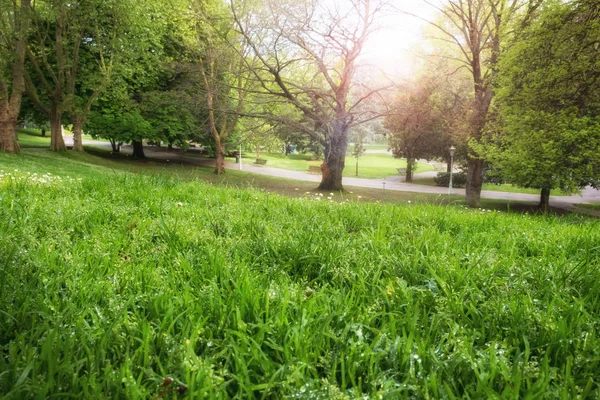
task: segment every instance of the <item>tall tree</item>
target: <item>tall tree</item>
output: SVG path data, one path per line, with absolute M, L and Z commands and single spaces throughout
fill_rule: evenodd
M 243 37 L 233 30 L 230 25 L 232 17 L 226 10 L 222 10 L 218 7 L 214 7 L 210 16 L 205 7 L 197 9 L 197 27 L 200 38 L 201 51 L 197 59 L 201 76 L 201 90 L 205 97 L 205 106 L 208 117 L 208 128 L 214 141 L 216 158 L 215 173 L 220 174 L 225 173 L 225 143 L 238 124 L 238 120 L 243 111 L 248 87 L 250 83 L 248 65 L 252 64 L 244 58 L 249 57 L 247 44 Z
M 498 62 L 506 36 L 513 28 L 527 25 L 543 0 L 447 0 L 444 6 L 436 6 L 443 18 L 439 23 L 429 22 L 442 33 L 444 42 L 449 42 L 459 50 L 459 55 L 455 58 L 471 73 L 473 88 L 473 101 L 470 115 L 469 136 L 472 143 L 480 143 L 491 115 L 490 108 L 494 94 L 493 84 L 498 71 Z M 468 205 L 479 208 L 485 161 L 482 154 L 478 153 L 476 145 L 469 150 L 467 162 L 468 172 L 467 176 L 466 197 Z
M 21 106 L 21 101 L 24 90 L 24 65 L 27 43 L 27 36 L 30 24 L 29 16 L 31 1 L 27 0 L 16 1 L 0 0 L 0 151 L 15 152 L 21 151 L 16 138 L 17 121 Z
M 252 14 L 245 8 L 247 3 L 231 0 L 236 25 L 261 65 L 253 70 L 253 77 L 258 81 L 263 94 L 271 97 L 275 101 L 281 101 L 291 104 L 297 111 L 295 115 L 268 115 L 274 122 L 283 123 L 311 137 L 325 148 L 324 162 L 321 167 L 322 177 L 319 190 L 342 190 L 342 172 L 344 168 L 350 128 L 376 117 L 366 106 L 378 91 L 369 89 L 356 83 L 355 79 L 358 63 L 365 42 L 375 27 L 376 16 L 381 12 L 382 5 L 374 0 L 361 0 L 322 2 L 287 2 L 283 4 L 272 2 L 260 13 L 256 12 L 250 18 L 241 16 Z
M 493 145 L 487 147 L 489 158 L 507 180 L 520 186 L 541 189 L 540 208 L 548 208 L 550 191 L 557 188 L 572 192 L 587 185 L 600 186 L 600 94 L 597 89 L 600 83 L 600 3 L 583 1 L 566 2 L 552 1 L 543 7 L 539 18 L 535 19 L 527 29 L 521 33 L 501 61 L 498 90 L 498 105 L 500 112 L 500 126 L 492 140 Z

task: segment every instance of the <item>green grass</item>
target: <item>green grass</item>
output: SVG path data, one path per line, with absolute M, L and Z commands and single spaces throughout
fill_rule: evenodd
M 378 154 L 366 154 L 359 158 L 359 178 L 376 179 L 385 178 L 391 176 L 398 175 L 397 168 L 406 168 L 406 160 L 402 159 L 396 159 L 388 154 Z M 277 153 L 261 153 L 261 159 L 267 160 L 267 166 L 278 168 L 300 171 L 307 171 L 309 165 L 321 165 L 322 161 L 313 161 L 311 155 L 301 154 L 292 154 L 287 156 Z M 349 177 L 356 177 L 356 159 L 352 156 L 347 156 L 345 163 L 346 167 L 342 176 Z M 423 172 L 435 170 L 430 164 L 419 163 L 416 172 Z M 253 162 L 256 158 L 255 154 L 251 153 L 244 153 L 243 162 Z
M 515 193 L 532 194 L 539 195 L 541 190 L 530 188 L 523 188 L 515 186 L 508 184 L 483 184 L 482 189 L 486 191 L 508 192 Z M 435 183 L 433 178 L 420 178 L 413 181 L 414 184 L 429 186 L 437 186 Z M 568 195 L 568 193 L 564 193 L 560 191 L 556 191 L 551 194 L 554 195 Z
M 175 380 L 166 390 L 186 385 L 187 397 L 168 392 L 166 398 L 493 398 L 597 398 L 600 394 L 600 222 L 590 218 L 519 215 L 432 205 L 333 203 L 314 193 L 296 199 L 239 187 L 220 187 L 200 181 L 201 169 L 142 164 L 71 153 L 57 155 L 39 149 L 18 156 L 0 154 L 0 243 L 0 393 L 7 399 L 63 397 L 148 399 L 161 397 L 165 377 Z
M 50 131 L 48 130 L 46 131 L 46 135 L 44 138 L 41 134 L 41 130 L 35 129 L 19 129 L 17 134 L 19 145 L 23 147 L 50 147 Z
M 578 207 L 580 207 L 593 210 L 596 211 L 600 211 L 600 204 L 592 204 L 580 203 L 575 205 Z

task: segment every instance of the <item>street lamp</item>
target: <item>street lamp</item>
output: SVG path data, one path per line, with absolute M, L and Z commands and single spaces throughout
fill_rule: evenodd
M 449 185 L 448 194 L 452 194 L 453 176 L 453 158 L 455 151 L 456 150 L 454 146 L 452 146 L 449 148 L 451 160 L 450 161 L 450 172 Z

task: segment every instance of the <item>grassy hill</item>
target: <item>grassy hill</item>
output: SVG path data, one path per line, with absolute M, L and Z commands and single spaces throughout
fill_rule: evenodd
M 82 154 L 55 155 L 41 149 L 18 156 L 0 155 L 0 393 L 9 399 L 59 397 L 84 398 L 251 398 L 454 398 L 534 397 L 593 398 L 600 396 L 600 221 L 578 217 L 533 216 L 421 204 L 401 205 L 327 201 L 328 194 L 303 194 L 302 199 L 284 197 L 259 190 L 214 186 L 188 171 L 173 168 L 161 175 L 152 173 L 154 165 L 127 166 Z

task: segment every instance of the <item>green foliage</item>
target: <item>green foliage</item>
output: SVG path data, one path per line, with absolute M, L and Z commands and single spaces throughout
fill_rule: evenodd
M 466 186 L 467 176 L 465 172 L 454 172 L 452 176 L 453 187 L 461 188 Z M 433 179 L 436 185 L 442 187 L 449 187 L 450 173 L 446 172 L 439 172 Z
M 600 97 L 597 89 L 600 78 L 600 54 L 597 50 L 600 37 L 600 9 L 597 2 L 548 2 L 537 18 L 520 36 L 503 58 L 500 68 L 498 99 L 501 126 L 487 150 L 487 157 L 501 172 L 508 181 L 523 187 L 554 189 L 559 188 L 565 191 L 573 192 L 587 185 L 600 185 Z
M 101 113 L 93 113 L 90 117 L 86 126 L 88 133 L 95 137 L 100 137 L 123 143 L 134 140 L 139 141 L 146 138 L 154 138 L 155 131 L 150 123 L 143 117 L 138 109 L 135 108 L 127 112 L 111 112 L 112 110 L 106 109 Z
M 157 398 L 163 389 L 163 379 L 169 375 L 193 397 L 218 398 L 347 398 L 538 397 L 593 398 L 599 396 L 600 340 L 597 327 L 600 299 L 600 228 L 597 221 L 574 218 L 537 217 L 431 206 L 388 206 L 377 204 L 334 204 L 311 200 L 287 199 L 253 190 L 227 189 L 166 177 L 100 173 L 83 178 L 3 171 L 0 186 L 0 390 L 7 399 L 61 396 L 84 398 Z
M 389 140 L 390 149 L 395 157 L 413 159 L 440 157 L 447 157 L 447 150 L 450 146 L 450 138 L 447 131 L 449 125 L 446 120 L 450 120 L 455 107 L 446 105 L 442 88 L 434 79 L 422 78 L 418 83 L 402 92 L 395 101 L 392 112 L 385 117 L 385 127 L 390 131 Z

